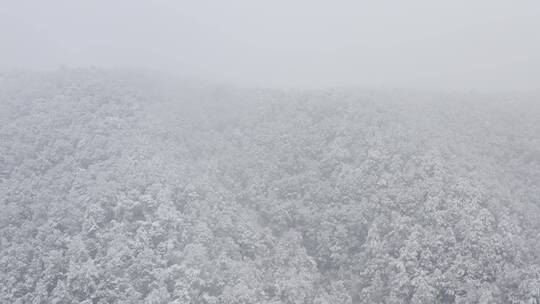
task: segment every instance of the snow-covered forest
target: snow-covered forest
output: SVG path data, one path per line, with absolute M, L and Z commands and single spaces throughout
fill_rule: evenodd
M 54 72 L 8 72 L 0 75 L 0 303 L 211 303 L 540 303 L 540 105 L 535 94 L 486 94 L 374 89 L 280 90 L 239 88 L 175 80 L 154 72 L 89 69 L 65 69 Z

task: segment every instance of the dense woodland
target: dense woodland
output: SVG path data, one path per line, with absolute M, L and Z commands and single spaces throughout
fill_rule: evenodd
M 86 304 L 125 303 L 289 303 L 293 304 L 380 303 L 540 303 L 540 94 L 513 93 L 493 94 L 345 88 L 322 90 L 284 90 L 239 88 L 182 81 L 153 72 L 88 69 L 65 69 L 54 72 L 0 72 L 0 303 L 82 303 Z

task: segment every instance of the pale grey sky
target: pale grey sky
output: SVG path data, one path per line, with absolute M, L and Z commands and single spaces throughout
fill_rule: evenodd
M 243 0 L 221 1 L 136 1 L 118 0 L 76 1 L 0 0 L 0 67 L 7 68 L 51 69 L 61 66 L 142 67 L 165 69 L 207 80 L 245 85 L 288 87 L 322 87 L 347 85 L 458 89 L 540 89 L 540 5 L 538 1 L 461 0 L 453 1 L 293 1 L 277 0 L 269 1 Z

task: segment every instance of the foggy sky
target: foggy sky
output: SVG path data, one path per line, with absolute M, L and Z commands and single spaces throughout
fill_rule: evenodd
M 540 89 L 540 4 L 536 1 L 287 1 L 253 1 L 245 0 L 223 1 L 24 1 L 0 0 L 0 68 L 54 69 L 60 66 L 137 67 L 163 69 L 206 80 L 237 84 L 278 87 L 379 86 L 457 89 Z

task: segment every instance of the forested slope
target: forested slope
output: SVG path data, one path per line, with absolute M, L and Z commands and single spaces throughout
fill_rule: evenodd
M 155 73 L 131 71 L 69 70 L 46 73 L 0 73 L 0 303 L 535 303 L 540 303 L 540 110 L 538 97 L 520 94 L 500 96 L 385 90 L 340 89 L 313 91 L 243 89 L 172 81 Z

